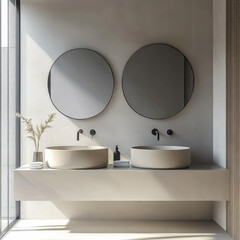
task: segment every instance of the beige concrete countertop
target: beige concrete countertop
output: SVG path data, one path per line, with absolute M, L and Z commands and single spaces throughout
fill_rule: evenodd
M 33 169 L 29 168 L 28 164 L 27 164 L 15 169 L 15 171 L 31 170 L 34 171 L 47 171 L 51 170 L 56 171 L 98 171 L 162 171 L 182 171 L 201 170 L 221 170 L 228 171 L 228 169 L 214 164 L 202 164 L 204 165 L 196 164 L 192 164 L 189 168 L 181 169 L 147 169 L 132 167 L 133 166 L 127 167 L 115 167 L 111 164 L 108 165 L 107 168 L 93 169 L 77 169 L 71 170 L 73 169 L 66 170 L 50 168 L 46 166 L 45 166 L 41 169 Z

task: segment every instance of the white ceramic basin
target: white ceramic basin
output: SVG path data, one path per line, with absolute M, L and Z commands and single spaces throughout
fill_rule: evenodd
M 45 150 L 45 158 L 50 168 L 65 169 L 79 169 L 100 168 L 105 168 L 108 164 L 108 148 L 104 147 L 96 146 L 57 146 L 55 147 L 47 147 Z
M 131 148 L 131 158 L 132 166 L 135 167 L 141 168 L 162 169 L 173 169 L 186 168 L 190 166 L 191 160 L 191 152 L 189 147 L 171 146 L 137 146 Z

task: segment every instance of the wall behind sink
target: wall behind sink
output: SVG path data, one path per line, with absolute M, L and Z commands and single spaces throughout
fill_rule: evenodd
M 193 163 L 212 163 L 213 136 L 213 42 L 212 1 L 208 0 L 75 0 L 21 0 L 21 104 L 22 114 L 32 117 L 35 123 L 41 122 L 49 112 L 56 111 L 48 97 L 47 80 L 49 69 L 58 56 L 69 49 L 81 47 L 93 49 L 97 51 L 107 59 L 113 70 L 115 78 L 115 91 L 111 102 L 105 111 L 96 117 L 86 120 L 75 120 L 69 119 L 59 113 L 53 127 L 42 137 L 41 151 L 47 146 L 56 145 L 79 145 L 98 144 L 114 149 L 115 144 L 118 144 L 121 152 L 128 159 L 130 155 L 130 147 L 136 145 L 151 145 L 166 144 L 191 146 Z M 129 57 L 138 49 L 145 45 L 158 42 L 167 43 L 174 46 L 184 53 L 192 64 L 195 75 L 195 86 L 193 95 L 189 103 L 184 110 L 175 116 L 165 120 L 152 120 L 139 116 L 126 103 L 121 88 L 121 79 L 124 66 Z M 32 161 L 33 144 L 25 138 L 25 131 L 21 133 L 21 160 L 24 164 Z M 156 127 L 162 132 L 160 143 L 151 133 L 151 129 Z M 76 133 L 79 128 L 83 129 L 85 133 L 77 143 L 76 139 Z M 89 136 L 89 131 L 92 127 L 98 133 L 93 140 Z M 174 129 L 174 135 L 171 139 L 165 134 L 168 128 Z M 24 203 L 24 213 L 28 206 L 34 206 L 38 203 Z M 210 215 L 206 213 L 206 218 Z

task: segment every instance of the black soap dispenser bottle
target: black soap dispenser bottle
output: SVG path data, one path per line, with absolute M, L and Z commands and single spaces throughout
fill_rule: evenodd
M 120 160 L 120 153 L 118 149 L 118 145 L 117 144 L 115 149 L 114 156 L 114 161 L 119 160 Z

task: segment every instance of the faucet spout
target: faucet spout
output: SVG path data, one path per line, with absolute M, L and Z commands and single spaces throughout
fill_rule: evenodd
M 160 133 L 158 129 L 154 128 L 154 130 L 153 128 L 151 132 L 155 137 L 157 134 L 157 141 L 161 140 L 160 139 Z
M 77 141 L 79 141 L 80 134 L 84 133 L 83 132 L 82 128 L 81 130 L 80 128 L 77 132 Z

